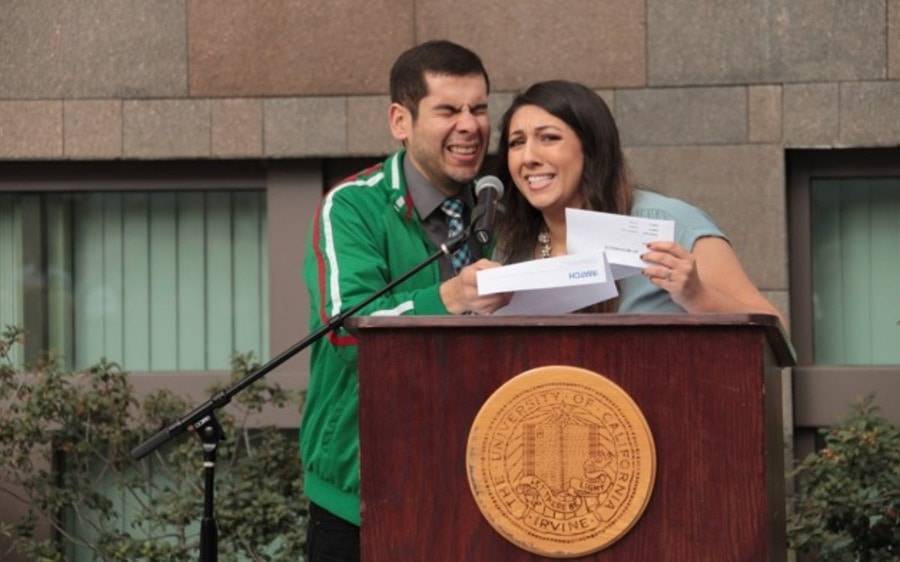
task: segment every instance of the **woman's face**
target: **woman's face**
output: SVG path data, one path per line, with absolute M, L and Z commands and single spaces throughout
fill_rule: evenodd
M 508 136 L 508 166 L 510 175 L 518 189 L 531 205 L 545 214 L 563 215 L 566 207 L 582 208 L 584 202 L 579 188 L 584 164 L 582 145 L 577 135 L 566 123 L 539 107 L 532 105 L 524 105 L 516 110 L 510 121 Z

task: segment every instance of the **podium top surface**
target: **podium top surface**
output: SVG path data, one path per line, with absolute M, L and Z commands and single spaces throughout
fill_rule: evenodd
M 547 316 L 490 316 L 468 315 L 426 316 L 366 316 L 349 318 L 345 324 L 350 331 L 357 332 L 384 329 L 406 329 L 419 330 L 431 328 L 498 328 L 509 327 L 522 328 L 583 327 L 612 328 L 668 327 L 677 328 L 716 327 L 753 327 L 763 330 L 779 365 L 783 367 L 796 365 L 796 355 L 779 320 L 774 315 L 762 314 L 717 314 L 574 314 Z

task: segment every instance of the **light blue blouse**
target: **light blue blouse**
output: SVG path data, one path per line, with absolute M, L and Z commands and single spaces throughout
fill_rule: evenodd
M 704 211 L 683 201 L 646 190 L 635 190 L 631 215 L 645 218 L 675 220 L 675 241 L 686 249 L 691 250 L 698 239 L 709 236 L 728 239 Z M 641 274 L 619 281 L 620 295 L 618 313 L 685 313 L 684 309 L 674 302 L 666 291 L 657 287 Z

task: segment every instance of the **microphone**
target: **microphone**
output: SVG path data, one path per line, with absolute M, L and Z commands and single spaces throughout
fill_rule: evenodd
M 498 176 L 488 175 L 477 180 L 474 190 L 477 202 L 473 215 L 475 223 L 474 233 L 477 240 L 482 244 L 488 244 L 491 238 L 499 201 L 504 192 L 504 187 Z

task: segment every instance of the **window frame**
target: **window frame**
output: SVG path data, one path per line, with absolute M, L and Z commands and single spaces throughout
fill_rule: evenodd
M 861 149 L 789 150 L 787 156 L 789 174 L 788 185 L 788 202 L 790 306 L 793 342 L 797 355 L 797 366 L 793 368 L 794 425 L 801 428 L 809 428 L 833 425 L 846 416 L 849 406 L 857 397 L 874 393 L 882 414 L 896 423 L 900 423 L 900 365 L 845 366 L 841 365 L 815 365 L 813 351 L 812 254 L 810 189 L 812 181 L 821 178 L 873 178 L 889 176 L 900 177 L 900 153 L 894 149 Z

